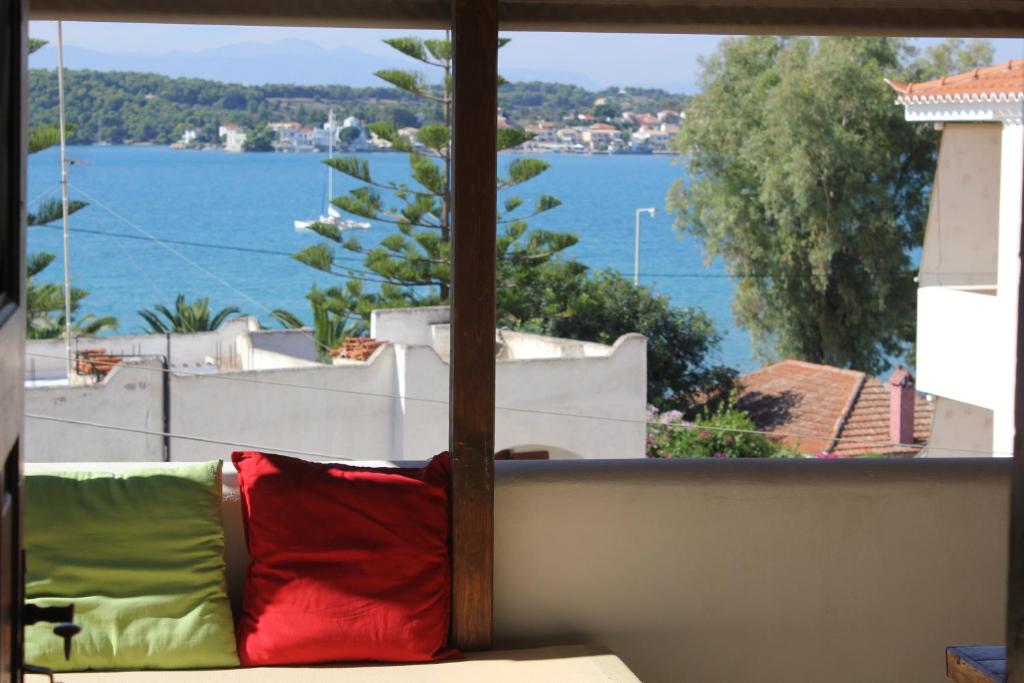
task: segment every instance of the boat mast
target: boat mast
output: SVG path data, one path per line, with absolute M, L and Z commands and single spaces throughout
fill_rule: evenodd
M 333 156 L 333 147 L 335 131 L 335 126 L 334 109 L 331 107 L 329 114 L 328 126 L 329 130 L 329 143 L 328 162 Z M 333 177 L 332 168 L 328 165 L 328 206 L 333 198 Z
M 59 130 L 62 203 L 63 242 L 64 292 L 64 307 L 65 327 L 64 334 L 66 345 L 67 376 L 70 383 L 73 369 L 71 326 L 72 292 L 70 282 L 69 202 L 68 191 L 68 164 L 66 156 L 66 133 L 63 62 L 62 21 L 57 20 L 57 63 L 59 110 Z

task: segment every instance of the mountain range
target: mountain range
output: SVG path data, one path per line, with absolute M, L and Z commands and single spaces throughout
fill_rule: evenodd
M 373 74 L 380 69 L 410 69 L 410 60 L 396 52 L 393 57 L 373 55 L 347 47 L 325 48 L 309 40 L 288 39 L 269 43 L 247 42 L 194 51 L 174 51 L 159 53 L 127 52 L 107 52 L 68 45 L 64 47 L 64 64 L 67 69 L 89 69 L 99 71 L 132 71 L 153 73 L 174 77 L 192 77 L 248 85 L 261 85 L 271 83 L 288 83 L 300 85 L 342 84 L 354 87 L 378 86 L 383 84 Z M 592 91 L 601 87 L 586 76 L 578 73 L 551 69 L 514 68 L 501 71 L 511 81 L 540 81 L 574 84 Z M 51 43 L 32 55 L 29 63 L 32 68 L 54 69 L 56 65 L 56 47 Z M 425 75 L 432 78 L 431 69 L 425 68 Z

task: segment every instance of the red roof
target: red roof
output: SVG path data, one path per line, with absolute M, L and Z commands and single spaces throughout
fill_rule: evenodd
M 844 456 L 869 454 L 914 455 L 919 449 L 895 444 L 890 440 L 889 387 L 866 373 L 794 360 L 787 360 L 750 373 L 740 378 L 740 392 L 735 405 L 748 413 L 758 429 L 777 434 L 773 439 L 808 455 L 829 452 Z M 925 445 L 930 434 L 933 405 L 918 395 L 915 401 L 915 444 Z
M 1024 60 L 1011 60 L 1000 65 L 978 68 L 961 74 L 944 76 L 939 79 L 924 82 L 904 84 L 887 81 L 890 86 L 900 94 L 898 101 L 902 104 L 942 103 L 959 102 L 1016 101 L 1024 100 Z

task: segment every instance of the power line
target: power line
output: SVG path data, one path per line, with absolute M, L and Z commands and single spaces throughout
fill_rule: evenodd
M 300 390 L 425 403 L 448 406 L 449 401 L 445 399 L 435 399 L 394 394 L 317 386 L 242 377 L 225 373 L 209 373 L 159 367 L 91 360 L 94 365 L 117 367 L 133 370 L 174 374 Z M 667 424 L 659 422 L 624 417 L 591 415 L 552 410 L 506 406 L 495 406 L 495 410 L 535 415 L 659 427 L 672 430 L 693 430 L 758 435 L 768 437 L 785 437 L 801 439 L 834 439 L 834 435 L 811 434 L 805 433 L 743 429 L 691 424 Z M 835 441 L 851 445 L 881 448 L 899 447 L 909 450 L 922 450 L 924 446 L 917 444 L 882 443 L 850 437 L 840 437 Z M 63 357 L 27 352 L 28 356 L 59 360 Z M 965 453 L 988 454 L 988 452 L 964 450 Z
M 229 441 L 207 437 L 166 432 L 98 423 L 89 421 L 34 414 L 30 413 L 24 413 L 26 418 L 123 432 L 185 440 L 217 445 L 226 445 L 241 449 L 269 452 L 282 451 L 319 459 L 332 460 L 353 461 L 357 459 L 310 451 L 298 450 L 290 448 L 279 448 Z
M 114 237 L 139 241 L 158 242 L 193 247 L 214 249 L 244 253 L 252 253 L 266 255 L 282 256 L 292 258 L 295 253 L 283 251 L 244 246 L 163 238 L 157 238 L 134 234 L 95 230 L 84 228 L 71 228 L 72 232 L 92 234 Z M 335 260 L 362 263 L 362 259 L 354 257 L 335 257 Z M 47 225 L 31 227 L 44 227 L 58 230 L 57 226 Z
M 242 253 L 249 253 L 294 258 L 294 252 L 276 250 L 227 244 L 174 239 L 83 228 L 70 228 L 71 232 L 90 234 L 141 241 L 171 244 L 190 247 L 214 249 Z M 649 278 L 710 279 L 738 279 L 742 277 L 771 277 L 771 274 L 757 274 L 753 273 L 738 275 L 703 271 L 698 272 L 650 273 L 641 271 L 638 276 Z M 995 272 L 936 272 L 926 271 L 919 275 L 968 276 L 994 276 Z M 334 256 L 334 260 L 341 262 L 364 263 L 363 259 L 356 257 Z M 373 277 L 375 273 L 345 267 L 348 271 Z M 59 231 L 59 226 L 47 225 L 29 226 L 35 228 L 42 227 Z M 370 281 L 393 284 L 384 280 L 370 280 Z M 908 271 L 897 271 L 901 273 Z
M 76 190 L 116 218 L 159 244 L 160 246 L 237 294 L 246 299 L 269 315 L 273 315 L 273 310 L 230 283 L 212 271 L 186 256 L 173 247 L 167 244 L 157 236 L 120 214 L 100 200 L 92 196 L 81 188 L 75 187 Z M 329 352 L 329 348 L 316 339 L 314 335 L 307 333 L 306 335 L 313 341 L 315 345 Z

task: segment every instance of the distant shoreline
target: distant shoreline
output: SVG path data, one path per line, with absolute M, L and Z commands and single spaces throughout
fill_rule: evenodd
M 84 147 L 158 147 L 180 152 L 217 152 L 233 155 L 246 154 L 279 155 L 286 156 L 308 154 L 313 155 L 326 153 L 326 151 L 296 151 L 282 152 L 277 150 L 263 151 L 227 151 L 220 147 L 215 146 L 205 147 L 176 147 L 172 145 L 149 142 L 133 142 L 129 143 L 98 143 L 70 145 Z M 677 152 L 654 150 L 645 152 L 626 150 L 615 152 L 597 152 L 585 151 L 581 152 L 527 149 L 510 149 L 499 151 L 499 154 L 534 155 L 573 156 L 594 156 L 598 157 L 617 156 L 675 156 Z M 340 154 L 406 154 L 402 150 L 382 149 L 353 151 L 335 150 Z

